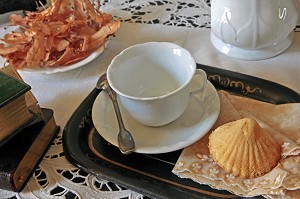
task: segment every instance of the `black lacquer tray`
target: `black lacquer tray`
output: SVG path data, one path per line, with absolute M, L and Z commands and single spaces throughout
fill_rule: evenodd
M 148 155 L 135 153 L 128 155 L 124 155 L 114 146 L 105 141 L 96 131 L 93 125 L 91 115 L 91 110 L 95 99 L 100 91 L 95 88 L 85 99 L 73 114 L 66 125 L 63 135 L 63 147 L 67 160 L 77 167 L 91 174 L 110 181 L 143 194 L 151 198 L 185 198 L 241 198 L 226 191 L 215 190 L 206 185 L 201 185 L 188 179 L 181 179 L 171 172 L 182 150 L 163 154 Z M 300 102 L 300 95 L 292 90 L 288 88 L 273 82 L 235 72 L 198 64 L 197 67 L 206 71 L 208 78 L 217 89 L 222 89 L 232 93 L 276 104 L 298 102 Z

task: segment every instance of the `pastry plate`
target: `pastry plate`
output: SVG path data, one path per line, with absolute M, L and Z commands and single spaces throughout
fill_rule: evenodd
M 159 154 L 152 154 L 134 153 L 127 155 L 122 154 L 117 147 L 107 141 L 98 133 L 93 124 L 92 117 L 92 110 L 93 104 L 100 91 L 95 88 L 84 100 L 72 115 L 65 127 L 63 134 L 63 148 L 67 160 L 80 169 L 85 172 L 118 184 L 123 187 L 136 191 L 150 198 L 168 198 L 173 199 L 202 198 L 241 198 L 226 191 L 214 189 L 206 185 L 199 184 L 189 179 L 180 178 L 173 174 L 172 170 L 182 150 L 180 149 L 172 152 Z M 198 64 L 197 67 L 206 71 L 209 80 L 216 89 L 222 89 L 234 94 L 252 98 L 276 104 L 300 102 L 300 95 L 292 90 L 276 83 L 243 74 L 221 69 Z M 203 116 L 195 114 L 192 119 Z M 264 197 L 255 197 L 259 199 Z
M 89 55 L 89 56 L 82 60 L 73 64 L 65 66 L 48 67 L 40 68 L 27 68 L 25 67 L 18 70 L 20 70 L 25 72 L 34 73 L 40 73 L 49 74 L 61 72 L 65 72 L 71 70 L 81 67 L 89 63 L 95 59 L 103 52 L 106 47 L 108 43 L 107 41 L 106 43 L 102 45 L 97 49 Z M 9 20 L 8 16 L 14 13 L 18 14 L 22 14 L 22 12 L 18 11 L 14 12 L 12 12 L 1 15 L 0 16 L 0 38 L 3 38 L 5 34 L 9 33 L 13 31 L 17 32 L 19 31 L 20 33 L 20 28 L 17 26 L 12 26 L 8 25 Z M 2 57 L 0 55 L 0 67 L 4 66 L 6 64 L 6 60 Z
M 104 50 L 107 45 L 107 43 L 103 45 L 102 45 L 97 49 L 89 55 L 89 56 L 82 60 L 73 64 L 65 66 L 48 67 L 42 68 L 24 68 L 18 69 L 25 72 L 34 73 L 53 74 L 53 73 L 64 72 L 72 70 L 83 66 L 89 63 L 98 57 Z
M 175 121 L 167 125 L 160 127 L 151 127 L 145 126 L 137 122 L 128 115 L 121 105 L 121 114 L 122 114 L 125 127 L 131 132 L 134 138 L 136 147 L 136 153 L 142 153 L 153 154 L 171 152 L 185 147 L 195 142 L 205 135 L 209 131 L 216 121 L 218 117 L 220 109 L 220 102 L 218 94 L 216 90 L 209 81 L 206 88 L 205 96 L 197 95 L 193 95 L 191 98 L 187 108 L 183 114 Z M 102 92 L 97 96 L 92 109 L 92 117 L 94 125 L 97 130 L 103 138 L 113 145 L 118 146 L 117 135 L 119 131 L 118 125 L 112 103 L 106 92 Z

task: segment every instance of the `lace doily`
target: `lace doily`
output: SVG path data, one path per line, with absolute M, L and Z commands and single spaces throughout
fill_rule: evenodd
M 199 28 L 210 28 L 210 0 L 124 0 L 104 0 L 102 7 L 102 10 L 111 14 L 117 17 L 121 17 L 123 22 L 139 23 L 150 24 L 160 24 L 174 26 L 192 27 Z
M 62 130 L 55 140 L 42 161 L 21 193 L 15 193 L 4 190 L 0 190 L 0 198 L 41 198 L 45 199 L 50 198 L 99 198 L 103 199 L 108 198 L 137 199 L 148 198 L 140 194 L 127 189 L 118 185 L 96 177 L 80 170 L 68 162 L 65 157 L 62 146 Z M 202 28 L 210 28 L 210 0 L 178 0 L 114 0 L 103 0 L 102 10 L 115 16 L 121 18 L 123 22 L 150 24 L 161 24 L 169 26 L 178 26 Z M 65 127 L 61 125 L 61 129 Z
M 226 172 L 215 162 L 208 148 L 209 138 L 209 133 L 192 145 L 185 148 L 181 154 L 172 172 L 183 178 L 189 178 L 201 184 L 206 184 L 216 189 L 224 189 L 237 195 L 244 197 L 252 197 L 262 195 L 268 198 L 292 198 L 292 194 L 298 194 L 300 186 L 299 181 L 299 174 L 300 146 L 298 143 L 300 136 L 298 124 L 299 124 L 299 103 L 295 103 L 276 105 L 241 97 L 234 96 L 224 91 L 219 91 L 221 105 L 221 109 L 219 117 L 213 129 L 232 121 L 242 118 L 252 118 L 256 120 L 262 128 L 266 130 L 277 142 L 281 147 L 281 158 L 276 167 L 264 175 L 256 178 L 246 179 L 240 177 L 236 177 Z M 228 144 L 227 148 L 231 147 Z

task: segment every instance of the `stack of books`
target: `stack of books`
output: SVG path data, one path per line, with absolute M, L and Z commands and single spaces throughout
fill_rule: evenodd
M 4 189 L 17 192 L 21 191 L 30 177 L 36 167 L 39 163 L 59 131 L 59 127 L 56 123 L 53 114 L 53 110 L 45 108 L 41 108 L 33 94 L 32 94 L 30 85 L 26 84 L 14 68 L 10 66 L 7 66 L 0 68 L 0 189 Z

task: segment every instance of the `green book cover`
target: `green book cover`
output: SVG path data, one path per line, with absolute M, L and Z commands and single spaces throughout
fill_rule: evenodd
M 32 88 L 27 84 L 22 81 L 19 80 L 2 72 L 0 72 L 0 108 L 4 107 L 4 106 L 18 97 L 24 94 Z

